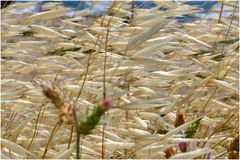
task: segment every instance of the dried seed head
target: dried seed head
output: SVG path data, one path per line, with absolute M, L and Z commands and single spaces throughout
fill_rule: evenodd
M 184 112 L 180 110 L 179 110 L 176 115 L 175 124 L 174 123 L 175 127 L 181 126 L 180 125 L 184 124 L 185 120 Z
M 74 108 L 74 104 L 73 102 L 66 99 L 64 95 L 61 91 L 59 87 L 53 85 L 53 84 L 45 82 L 42 82 L 41 85 L 42 89 L 43 87 L 43 92 L 46 97 L 50 99 L 55 106 L 59 109 L 59 117 L 60 121 L 66 122 L 70 122 L 72 120 L 73 116 Z
M 65 103 L 61 106 L 59 114 L 59 117 L 61 121 L 66 122 L 70 121 L 73 116 L 74 109 L 74 105 L 72 101 L 70 102 L 63 102 Z
M 239 159 L 239 135 L 235 135 L 234 138 L 230 144 L 229 151 L 230 151 L 228 157 L 230 159 Z
M 230 151 L 239 151 L 239 135 L 236 135 L 233 140 L 231 144 L 230 145 Z
M 169 158 L 175 154 L 175 152 L 171 146 L 170 148 L 168 148 L 164 151 L 165 153 L 165 157 L 168 158 Z
M 237 151 L 231 151 L 228 156 L 229 159 L 239 159 L 239 152 Z
M 61 92 L 59 88 L 51 84 L 44 82 L 41 85 L 41 86 L 43 89 L 43 91 L 44 95 L 52 101 L 52 103 L 54 103 L 57 108 L 60 108 L 63 103 L 63 101 L 61 97 Z
M 102 102 L 102 108 L 106 111 L 110 109 L 111 107 L 112 109 L 113 104 L 112 100 L 108 99 L 110 98 L 105 98 Z

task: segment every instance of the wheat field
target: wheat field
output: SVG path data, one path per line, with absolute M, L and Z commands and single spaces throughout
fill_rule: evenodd
M 190 6 L 181 1 L 155 1 L 156 7 L 151 9 L 135 8 L 130 1 L 114 1 L 108 9 L 108 15 L 93 17 L 88 16 L 89 12 L 85 10 L 78 11 L 71 17 L 64 14 L 70 10 L 59 3 L 47 3 L 41 6 L 41 12 L 33 13 L 18 13 L 14 8 L 22 9 L 33 6 L 36 2 L 20 3 L 15 3 L 1 10 L 1 159 L 76 159 L 78 153 L 81 159 L 222 159 L 239 159 L 239 153 L 239 5 L 238 1 L 230 1 L 218 2 L 218 6 L 210 10 L 206 15 L 215 14 L 213 18 L 200 18 L 184 23 L 178 22 L 177 18 L 187 14 L 195 16 L 200 9 L 195 6 Z M 78 129 L 75 124 L 93 120 L 95 111 L 106 97 L 111 105 L 109 110 L 104 110 L 94 124 L 85 123 L 85 128 L 90 126 L 89 132 L 83 134 L 83 129 L 79 131 L 81 141 L 77 140 Z M 74 106 L 71 111 L 60 108 L 63 105 Z M 54 95 L 57 100 L 53 100 L 49 94 Z

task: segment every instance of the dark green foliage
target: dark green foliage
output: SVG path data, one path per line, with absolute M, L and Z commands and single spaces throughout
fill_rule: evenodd
M 230 126 L 222 126 L 224 127 L 219 127 L 218 130 L 219 132 L 228 131 L 234 129 L 234 127 Z
M 157 131 L 157 133 L 161 134 L 165 134 L 169 131 L 166 129 L 162 129 L 158 128 Z
M 124 55 L 122 52 L 118 51 L 118 52 L 115 53 L 122 56 Z
M 68 39 L 71 40 L 73 39 L 76 38 L 76 36 L 72 36 Z
M 193 54 L 193 58 L 194 56 L 195 58 L 203 55 L 207 53 L 212 52 L 208 49 L 201 49 L 197 52 L 195 53 L 197 54 Z
M 186 130 L 185 133 L 185 138 L 192 138 L 198 129 L 201 119 L 198 120 L 190 125 Z
M 227 97 L 222 98 L 222 102 L 223 100 L 226 104 L 226 101 L 228 103 L 232 101 L 230 100 L 234 100 L 239 101 L 239 96 L 235 94 Z
M 90 49 L 88 50 L 86 50 L 81 53 L 88 54 L 95 52 L 97 50 Z
M 235 51 L 239 51 L 239 47 L 240 46 L 236 47 Z
M 195 76 L 201 78 L 201 79 L 205 79 L 206 77 L 200 74 L 196 74 Z
M 221 61 L 221 59 L 225 57 L 223 54 L 221 54 L 216 56 L 212 59 L 216 61 Z
M 25 37 L 27 36 L 31 36 L 35 33 L 34 32 L 30 30 L 27 30 L 22 32 L 19 34 Z
M 234 38 L 236 39 L 231 39 L 219 41 L 219 43 L 228 44 L 233 44 L 238 41 L 239 41 L 239 38 Z
M 60 56 L 65 55 L 65 52 L 68 51 L 78 51 L 82 48 L 80 47 L 76 47 L 65 49 L 63 48 L 65 47 L 61 47 L 61 48 L 51 51 L 50 51 L 46 54 L 51 55 L 59 55 Z
M 239 96 L 236 94 L 235 94 L 230 97 L 230 98 L 235 100 L 239 101 Z

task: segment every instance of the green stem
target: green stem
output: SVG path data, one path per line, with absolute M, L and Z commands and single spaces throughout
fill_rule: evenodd
M 85 135 L 90 133 L 91 130 L 94 129 L 94 128 L 97 124 L 99 121 L 101 117 L 104 113 L 105 112 L 101 107 L 98 107 L 94 108 L 91 114 L 87 116 L 85 120 L 81 122 L 79 126 L 80 134 L 85 134 Z

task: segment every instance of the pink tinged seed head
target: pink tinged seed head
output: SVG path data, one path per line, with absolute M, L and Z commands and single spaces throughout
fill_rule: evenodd
M 181 152 L 186 152 L 187 150 L 188 144 L 186 142 L 182 142 L 178 144 L 179 147 Z
M 112 108 L 113 104 L 112 100 L 108 98 L 105 98 L 102 102 L 102 106 L 105 111 L 110 110 L 108 109 Z

